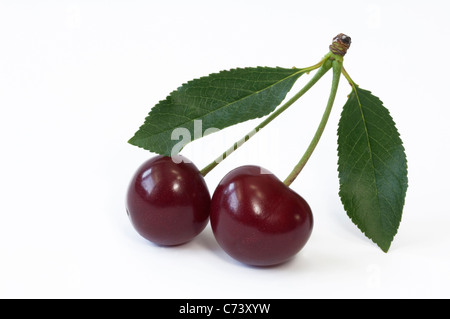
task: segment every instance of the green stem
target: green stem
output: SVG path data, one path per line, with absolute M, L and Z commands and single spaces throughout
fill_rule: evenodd
M 321 137 L 329 118 L 336 95 L 338 87 L 340 77 L 342 70 L 342 56 L 340 59 L 336 59 L 332 61 L 333 71 L 333 76 L 332 85 L 327 105 L 324 113 L 320 122 L 317 130 L 310 144 L 301 159 L 283 183 L 287 186 L 290 186 L 297 177 L 304 167 L 308 161 L 316 147 Z
M 343 66 L 342 69 L 342 73 L 352 87 L 353 88 L 354 88 L 358 86 L 351 78 Z
M 263 128 L 286 110 L 295 102 L 302 96 L 325 74 L 332 66 L 330 59 L 329 61 L 330 54 L 327 54 L 322 61 L 315 65 L 311 67 L 302 70 L 306 73 L 310 72 L 312 70 L 319 68 L 319 69 L 310 81 L 295 95 L 282 106 L 274 112 L 266 119 L 257 126 L 251 131 L 238 141 L 233 144 L 230 148 L 223 153 L 211 163 L 204 168 L 200 171 L 203 176 L 205 176 L 220 163 L 246 142 L 258 132 Z

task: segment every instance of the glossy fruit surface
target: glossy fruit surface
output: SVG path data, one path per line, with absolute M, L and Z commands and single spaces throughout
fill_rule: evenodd
M 256 266 L 268 266 L 278 264 L 287 261 L 302 249 L 310 237 L 313 226 L 313 217 L 310 207 L 304 199 L 285 185 L 273 174 L 257 166 L 242 166 L 228 173 L 219 184 L 213 195 L 211 205 L 211 224 L 215 237 L 219 244 L 230 256 L 243 263 Z
M 140 235 L 155 244 L 167 246 L 182 244 L 192 239 L 205 228 L 209 220 L 210 203 L 211 199 L 208 189 L 203 177 L 195 165 L 182 156 L 178 155 L 174 158 L 159 156 L 152 158 L 141 165 L 133 177 L 128 189 L 126 204 L 128 214 L 133 226 Z

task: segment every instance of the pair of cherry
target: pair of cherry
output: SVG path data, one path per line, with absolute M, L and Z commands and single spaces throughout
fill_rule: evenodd
M 201 233 L 210 219 L 214 235 L 219 245 L 233 258 L 243 263 L 256 266 L 270 266 L 287 261 L 302 249 L 310 237 L 313 226 L 313 218 L 310 207 L 305 200 L 282 182 L 274 175 L 257 166 L 242 166 L 231 171 L 222 179 L 211 197 L 203 176 L 194 164 L 180 154 L 172 158 L 161 156 L 154 157 L 142 164 L 135 174 L 129 186 L 127 197 L 127 212 L 134 227 L 141 236 L 158 245 L 171 246 L 186 243 Z

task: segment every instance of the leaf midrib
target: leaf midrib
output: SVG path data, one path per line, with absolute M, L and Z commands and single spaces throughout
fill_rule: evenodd
M 246 96 L 240 99 L 224 105 L 214 110 L 201 115 L 201 116 L 194 118 L 190 118 L 186 121 L 178 124 L 176 125 L 182 126 L 195 120 L 199 119 L 204 118 L 209 115 L 219 111 L 228 106 L 243 101 L 248 98 L 249 98 L 254 95 L 256 95 L 263 91 L 267 90 L 287 80 L 292 77 L 296 76 L 302 73 L 304 73 L 304 69 L 299 69 L 299 71 L 292 74 L 286 77 L 279 81 L 275 82 L 271 85 L 261 90 L 257 91 L 253 91 L 253 93 Z M 150 135 L 153 136 L 159 135 L 161 134 L 173 130 L 173 128 L 170 128 L 155 132 L 154 132 Z M 139 138 L 133 138 L 135 141 L 148 139 L 149 137 L 148 135 L 147 137 Z M 144 123 L 144 127 L 146 124 L 148 123 Z M 146 131 L 149 133 L 151 132 Z M 188 116 L 183 116 L 186 117 Z
M 360 98 L 356 88 L 353 88 L 354 90 L 360 111 L 364 128 L 368 147 L 369 150 L 370 162 L 372 165 L 371 169 L 372 168 L 371 172 L 372 172 L 375 183 L 375 190 L 376 200 L 378 207 L 379 216 L 379 220 L 381 220 L 381 207 L 379 195 L 378 184 L 378 180 L 374 170 L 376 170 L 373 156 L 372 147 L 370 140 L 370 138 L 366 121 L 364 112 Z

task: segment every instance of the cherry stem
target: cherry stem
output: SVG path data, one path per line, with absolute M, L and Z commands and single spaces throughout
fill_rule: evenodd
M 293 104 L 302 96 L 312 87 L 314 86 L 323 75 L 327 73 L 327 72 L 332 66 L 329 60 L 331 55 L 329 52 L 322 60 L 322 61 L 315 65 L 301 70 L 302 73 L 308 73 L 313 70 L 318 69 L 318 70 L 311 80 L 295 95 L 257 126 L 251 131 L 242 138 L 236 142 L 228 149 L 218 157 L 215 160 L 200 171 L 203 176 L 205 176 L 213 169 L 236 150 L 240 147 L 258 132 L 286 110 Z
M 289 175 L 285 180 L 284 184 L 289 187 L 298 176 L 308 161 L 315 149 L 321 137 L 329 118 L 336 95 L 340 78 L 342 71 L 343 60 L 342 56 L 334 55 L 326 62 L 332 63 L 333 70 L 333 74 L 332 85 L 327 105 L 324 113 L 317 129 L 307 149 L 301 159 Z

